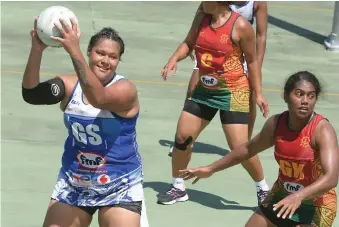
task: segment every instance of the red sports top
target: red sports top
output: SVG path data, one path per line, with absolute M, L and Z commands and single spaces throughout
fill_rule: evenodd
M 312 143 L 312 138 L 314 130 L 317 125 L 324 117 L 318 114 L 315 114 L 309 123 L 299 132 L 291 131 L 288 127 L 288 110 L 281 115 L 276 127 L 275 138 L 275 158 L 280 167 L 279 174 L 279 179 L 285 182 L 289 182 L 298 183 L 305 187 L 306 186 L 314 182 L 322 173 L 322 171 L 319 160 L 319 154 L 314 149 Z
M 273 205 L 277 203 L 287 196 L 303 189 L 316 181 L 324 173 L 321 165 L 318 151 L 314 147 L 312 141 L 314 130 L 318 124 L 324 117 L 315 113 L 310 121 L 301 131 L 297 132 L 291 131 L 288 127 L 288 119 L 289 113 L 287 111 L 282 113 L 279 117 L 274 135 L 275 141 L 275 158 L 279 165 L 279 175 L 270 192 L 262 204 L 265 208 L 273 209 Z M 290 219 L 296 222 L 321 227 L 329 227 L 333 224 L 337 211 L 337 200 L 335 188 L 333 188 L 319 196 L 308 200 L 303 200 L 298 208 Z
M 191 98 L 195 102 L 199 103 L 218 109 L 226 111 L 244 112 L 248 114 L 249 110 L 250 88 L 249 81 L 244 71 L 244 57 L 241 48 L 233 43 L 232 38 L 232 34 L 236 20 L 241 16 L 235 12 L 231 12 L 227 21 L 221 26 L 217 28 L 211 28 L 212 15 L 206 15 L 201 24 L 199 30 L 199 32 L 195 47 L 195 53 L 197 62 L 197 66 L 199 70 L 199 82 Z
M 288 127 L 288 111 L 285 111 L 280 117 L 278 121 L 274 137 L 275 137 L 275 153 L 274 151 L 275 158 L 279 165 L 279 176 L 277 182 L 284 194 L 290 194 L 300 190 L 316 181 L 323 173 L 318 152 L 317 152 L 313 146 L 312 141 L 314 130 L 318 123 L 325 118 L 321 115 L 315 114 L 309 123 L 299 132 L 291 131 Z M 336 203 L 336 194 L 334 188 L 328 192 L 318 197 L 313 199 L 314 206 L 327 207 L 333 209 L 333 207 Z
M 197 61 L 197 65 L 200 72 L 205 75 L 227 74 L 242 77 L 244 76 L 243 61 L 243 53 L 240 47 L 235 45 L 232 40 L 232 33 L 235 21 L 241 15 L 235 12 L 231 12 L 231 16 L 225 23 L 225 24 L 217 28 L 212 28 L 211 25 L 212 16 L 208 15 L 204 18 L 200 27 L 199 34 L 196 42 L 195 51 Z

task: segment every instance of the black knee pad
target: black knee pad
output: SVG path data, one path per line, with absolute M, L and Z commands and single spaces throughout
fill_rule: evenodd
M 193 138 L 190 136 L 185 140 L 186 141 L 182 143 L 178 143 L 175 139 L 175 142 L 174 147 L 179 150 L 184 151 L 186 150 L 188 145 L 193 141 Z

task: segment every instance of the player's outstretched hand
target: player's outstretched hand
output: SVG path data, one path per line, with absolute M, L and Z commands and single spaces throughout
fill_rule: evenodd
M 213 172 L 211 168 L 207 166 L 203 166 L 205 167 L 193 168 L 192 168 L 181 170 L 179 170 L 180 174 L 180 177 L 184 179 L 184 180 L 188 180 L 192 178 L 196 177 L 192 183 L 193 184 L 194 184 L 202 178 L 207 178 L 211 176 L 212 176 Z

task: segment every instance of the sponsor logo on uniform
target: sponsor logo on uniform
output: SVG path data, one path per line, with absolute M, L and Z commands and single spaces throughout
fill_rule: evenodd
M 284 182 L 284 188 L 287 192 L 292 193 L 298 192 L 298 191 L 303 189 L 304 187 L 303 185 L 291 182 Z
M 211 76 L 210 76 L 205 75 L 201 77 L 201 82 L 205 85 L 211 87 L 217 85 L 218 81 L 217 79 Z
M 111 180 L 109 176 L 105 174 L 101 174 L 103 175 L 99 175 L 97 179 L 97 182 L 100 184 L 106 184 L 111 182 Z
M 310 137 L 306 136 L 305 136 L 303 137 L 302 137 L 301 141 L 300 146 L 304 148 L 310 148 L 311 146 L 310 147 L 311 141 Z
M 70 173 L 71 179 L 71 181 L 73 185 L 82 186 L 86 186 L 91 184 L 91 177 L 87 175 L 83 175 L 72 173 Z
M 106 158 L 97 154 L 93 153 L 81 152 L 79 152 L 76 157 L 80 165 L 85 168 L 90 169 L 95 169 L 104 167 L 106 162 Z
M 73 100 L 72 98 L 71 103 L 75 105 L 80 105 L 80 102 L 76 100 Z
M 104 173 L 108 173 L 108 170 L 104 170 L 103 168 L 103 170 L 97 169 L 94 170 L 88 169 L 77 168 L 76 170 L 77 172 L 92 173 L 98 173 L 96 174 Z

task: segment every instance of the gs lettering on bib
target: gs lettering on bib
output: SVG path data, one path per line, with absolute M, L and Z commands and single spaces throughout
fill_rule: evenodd
M 93 119 L 87 119 L 86 117 L 76 118 L 72 116 L 68 116 L 68 122 L 70 134 L 73 135 L 73 143 L 75 147 L 83 148 L 84 147 L 101 147 L 107 149 L 111 143 L 112 143 L 117 139 L 121 132 L 122 131 L 118 130 L 121 126 L 119 122 L 115 118 L 111 118 L 99 119 L 101 118 Z M 112 130 L 113 127 L 116 130 Z
M 90 124 L 85 127 L 79 123 L 78 122 L 74 122 L 71 126 L 73 135 L 76 140 L 81 143 L 83 143 L 87 145 L 89 143 L 92 145 L 98 145 L 102 144 L 102 139 L 100 135 L 96 132 L 100 132 L 100 130 L 99 126 L 94 124 Z

